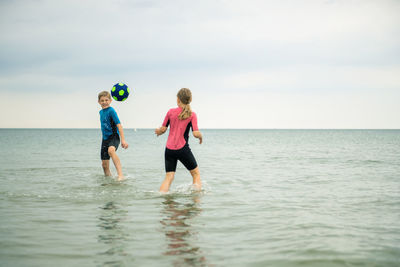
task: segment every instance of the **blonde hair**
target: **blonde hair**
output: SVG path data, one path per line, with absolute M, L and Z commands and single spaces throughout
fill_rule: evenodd
M 187 88 L 181 88 L 177 94 L 178 99 L 179 99 L 183 106 L 182 108 L 182 112 L 178 116 L 180 120 L 184 120 L 190 117 L 192 112 L 190 105 L 190 104 L 192 100 L 192 96 L 191 91 Z
M 99 101 L 101 97 L 109 97 L 107 98 L 111 99 L 111 96 L 109 92 L 107 91 L 103 91 L 98 94 L 98 99 Z

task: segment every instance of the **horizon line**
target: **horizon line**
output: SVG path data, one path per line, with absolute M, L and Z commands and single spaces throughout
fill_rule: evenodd
M 400 128 L 203 128 L 200 130 L 400 130 Z M 89 128 L 73 127 L 69 128 L 57 127 L 0 127 L 0 130 L 24 129 L 39 130 L 63 130 L 61 129 L 68 130 L 99 130 L 102 128 L 98 127 Z M 153 130 L 156 128 L 140 128 L 126 127 L 128 128 L 124 128 L 124 130 Z

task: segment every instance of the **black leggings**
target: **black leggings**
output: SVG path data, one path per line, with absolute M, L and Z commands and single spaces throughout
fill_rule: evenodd
M 165 153 L 165 168 L 166 172 L 174 172 L 176 171 L 177 163 L 178 160 L 181 161 L 184 166 L 190 171 L 194 169 L 198 166 L 195 158 L 191 151 L 191 150 L 188 145 L 185 145 L 184 147 L 178 150 L 173 150 L 166 148 Z

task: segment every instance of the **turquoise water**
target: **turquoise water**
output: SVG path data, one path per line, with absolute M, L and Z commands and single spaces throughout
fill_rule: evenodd
M 151 130 L 125 130 L 130 149 L 118 151 L 127 180 L 122 183 L 103 176 L 99 158 L 100 130 L 26 129 L 0 129 L 0 143 L 2 158 L 0 162 L 0 266 L 400 266 L 400 130 L 203 130 L 204 142 L 201 146 L 191 139 L 191 146 L 199 164 L 204 186 L 201 193 L 191 192 L 191 177 L 180 164 L 169 195 L 161 195 L 157 192 L 164 175 L 163 155 L 166 135 L 156 138 Z

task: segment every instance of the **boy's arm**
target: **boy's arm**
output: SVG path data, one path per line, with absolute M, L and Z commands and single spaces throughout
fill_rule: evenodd
M 155 133 L 158 137 L 159 136 L 163 134 L 167 131 L 167 127 L 166 126 L 162 126 L 156 129 L 155 128 Z
M 125 140 L 125 138 L 123 129 L 122 124 L 118 123 L 120 124 L 117 124 L 117 126 L 121 139 L 121 145 L 124 149 L 128 148 L 129 145 L 128 144 Z

